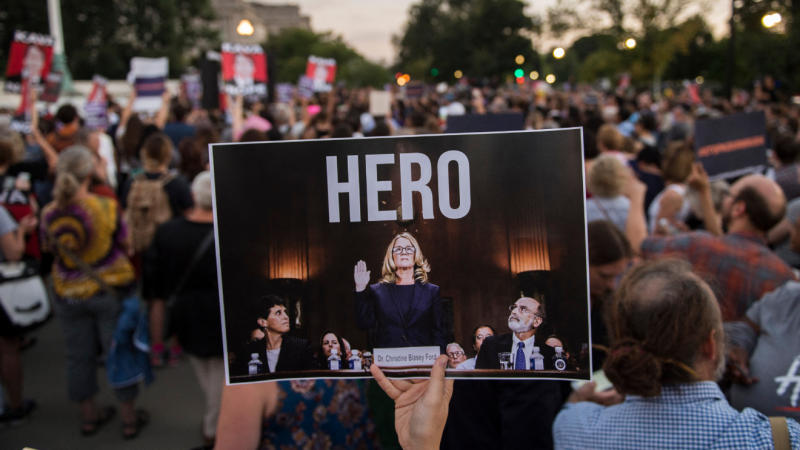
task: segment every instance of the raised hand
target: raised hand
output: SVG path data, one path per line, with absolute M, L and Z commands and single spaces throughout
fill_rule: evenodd
M 359 261 L 354 269 L 354 278 L 356 286 L 356 291 L 359 292 L 363 291 L 368 286 L 370 279 L 370 271 L 367 270 L 365 261 Z
M 711 189 L 711 184 L 707 173 L 701 163 L 697 162 L 692 167 L 692 172 L 686 181 L 689 186 L 701 193 L 710 193 Z
M 447 355 L 440 355 L 433 366 L 430 379 L 414 380 L 388 380 L 377 365 L 373 364 L 370 369 L 372 374 L 380 386 L 395 402 L 395 425 L 401 447 L 406 450 L 433 449 L 438 449 L 448 413 L 453 387 L 453 379 L 445 380 L 445 370 L 448 360 Z

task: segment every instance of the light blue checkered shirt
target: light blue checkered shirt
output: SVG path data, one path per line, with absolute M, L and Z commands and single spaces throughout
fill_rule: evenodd
M 657 449 L 773 449 L 773 442 L 769 419 L 757 411 L 747 408 L 740 412 L 731 407 L 716 384 L 712 382 L 698 382 L 664 386 L 660 397 L 646 398 L 629 395 L 623 404 L 607 407 L 588 402 L 565 405 L 557 417 L 553 427 L 555 449 L 595 449 L 624 450 Z M 800 450 L 800 425 L 789 418 L 789 432 L 793 450 Z

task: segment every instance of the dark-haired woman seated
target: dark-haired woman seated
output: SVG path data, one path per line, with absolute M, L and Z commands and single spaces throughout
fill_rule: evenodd
M 269 373 L 304 370 L 314 370 L 320 368 L 308 341 L 286 335 L 291 327 L 283 298 L 273 295 L 267 295 L 258 300 L 253 306 L 250 317 L 257 327 L 263 330 L 265 335 L 263 339 L 253 341 L 248 344 L 239 352 L 231 369 L 231 376 L 248 375 L 248 364 L 252 359 L 252 354 L 258 354 L 258 359 L 261 363 L 261 373 Z
M 332 354 L 331 350 L 335 349 L 343 364 L 346 365 L 346 359 L 347 359 L 344 341 L 338 334 L 330 330 L 326 330 L 322 335 L 320 339 L 320 346 L 317 354 L 319 366 L 322 369 L 328 369 L 328 359 Z

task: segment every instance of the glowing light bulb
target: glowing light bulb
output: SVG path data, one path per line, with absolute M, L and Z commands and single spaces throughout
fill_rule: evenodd
M 628 49 L 632 49 L 635 48 L 636 44 L 636 40 L 632 38 L 630 38 L 625 41 L 625 45 Z
M 556 78 L 553 74 L 550 74 L 546 76 L 546 81 L 551 84 L 555 82 Z
M 518 65 L 522 65 L 524 63 L 525 59 L 523 55 L 518 55 L 517 57 L 516 55 L 515 61 Z
M 762 19 L 762 24 L 767 28 L 771 28 L 781 22 L 782 18 L 779 13 L 775 13 L 766 15 Z
M 242 19 L 236 29 L 238 34 L 248 36 L 254 34 L 254 28 L 250 21 L 246 19 Z
M 456 70 L 454 74 L 454 76 L 457 80 L 458 79 L 462 78 L 463 74 L 461 70 Z
M 537 80 L 539 77 L 539 73 L 536 71 L 532 71 L 531 73 L 530 71 L 529 77 L 533 80 Z
M 562 48 L 561 47 L 554 49 L 553 54 L 553 55 L 556 59 L 560 59 L 564 57 L 565 54 L 565 50 Z

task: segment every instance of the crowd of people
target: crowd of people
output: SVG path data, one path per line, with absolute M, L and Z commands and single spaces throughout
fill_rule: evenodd
M 152 379 L 150 368 L 190 361 L 206 399 L 201 438 L 206 448 L 273 448 L 326 442 L 352 448 L 387 446 L 393 431 L 377 426 L 364 382 L 348 380 L 299 381 L 225 387 L 224 357 L 238 374 L 250 371 L 250 352 L 266 351 L 261 371 L 275 372 L 290 367 L 326 368 L 334 355 L 345 365 L 357 353 L 337 331 L 325 331 L 316 346 L 285 334 L 290 326 L 282 298 L 264 297 L 253 317 L 251 335 L 239 354 L 223 354 L 207 144 L 218 143 L 430 134 L 446 132 L 447 118 L 454 115 L 522 113 L 526 130 L 583 127 L 592 333 L 594 369 L 603 369 L 615 390 L 594 393 L 593 383 L 577 389 L 558 381 L 461 381 L 445 386 L 443 369 L 491 368 L 480 357 L 482 344 L 509 347 L 532 337 L 537 325 L 503 334 L 485 325 L 477 326 L 467 342 L 438 342 L 448 356 L 429 384 L 387 380 L 373 367 L 378 382 L 397 403 L 397 431 L 403 447 L 513 448 L 524 442 L 533 448 L 730 448 L 769 448 L 772 440 L 766 415 L 800 418 L 800 284 L 796 281 L 800 262 L 800 129 L 800 106 L 783 102 L 769 79 L 752 92 L 737 92 L 730 100 L 714 96 L 710 90 L 649 93 L 628 88 L 605 91 L 583 84 L 556 89 L 544 84 L 433 87 L 414 99 L 395 91 L 389 117 L 369 114 L 369 90 L 338 87 L 327 93 L 280 103 L 238 96 L 227 98 L 225 111 L 193 108 L 183 92 L 165 92 L 161 109 L 145 115 L 133 112 L 134 93 L 124 102 L 109 101 L 109 128 L 87 130 L 78 109 L 66 102 L 53 112 L 31 105 L 31 134 L 22 135 L 0 122 L 0 250 L 2 261 L 36 260 L 54 295 L 53 303 L 67 349 L 67 397 L 80 406 L 82 435 L 93 435 L 117 414 L 117 407 L 97 405 L 97 355 L 102 352 L 117 399 L 125 438 L 135 438 L 150 419 L 148 412 L 135 408 L 139 381 Z M 712 183 L 692 151 L 695 122 L 751 110 L 765 112 L 770 168 L 765 172 Z M 7 321 L 0 320 L 0 378 L 5 394 L 2 424 L 19 425 L 37 408 L 36 402 L 23 396 L 21 350 L 31 340 Z M 535 299 L 522 297 L 509 310 L 518 323 L 542 323 L 545 311 Z M 573 369 L 586 363 L 557 336 L 541 336 L 550 350 L 561 348 Z M 134 373 L 118 373 L 117 358 L 129 358 Z M 800 446 L 800 427 L 788 421 L 792 445 Z M 120 332 L 149 326 L 149 334 Z M 148 341 L 145 353 L 132 336 Z M 11 111 L 0 111 L 0 121 L 11 118 Z M 138 306 L 140 295 L 147 307 L 144 315 Z

